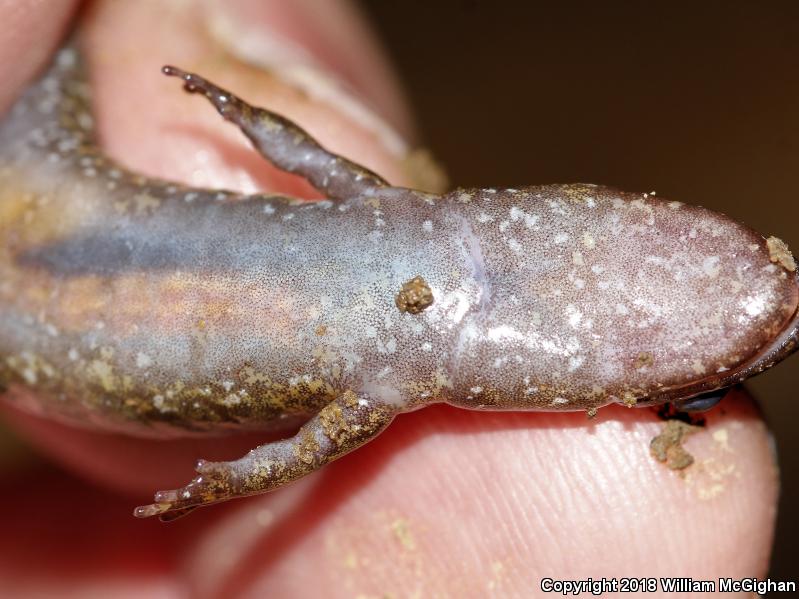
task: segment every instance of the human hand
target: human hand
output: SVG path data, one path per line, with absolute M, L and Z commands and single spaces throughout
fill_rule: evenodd
M 3 485 L 4 543 L 0 561 L 0 589 L 81 594 L 102 587 L 104 595 L 213 595 L 233 591 L 274 596 L 398 595 L 521 596 L 537 593 L 540 578 L 683 576 L 701 578 L 757 576 L 765 573 L 774 519 L 777 477 L 764 426 L 750 398 L 734 392 L 708 418 L 708 428 L 686 442 L 698 462 L 682 477 L 650 459 L 647 442 L 660 428 L 651 411 L 606 408 L 590 423 L 583 414 L 476 414 L 441 406 L 402 416 L 376 441 L 296 485 L 271 494 L 201 510 L 170 526 L 133 520 L 129 510 L 154 490 L 182 483 L 196 458 L 235 458 L 264 440 L 253 435 L 224 439 L 153 442 L 79 431 L 11 411 L 8 419 L 34 442 L 78 473 L 130 494 L 119 498 L 45 468 L 6 476 Z M 189 11 L 171 12 L 161 3 L 101 3 L 83 15 L 104 143 L 112 154 L 135 169 L 200 185 L 267 189 L 311 196 L 311 191 L 295 179 L 268 168 L 208 107 L 178 92 L 157 74 L 162 63 L 209 64 L 208 76 L 221 81 L 230 76 L 242 94 L 303 124 L 328 146 L 363 163 L 397 183 L 408 182 L 399 156 L 389 150 L 372 128 L 323 102 L 304 99 L 289 86 L 248 68 L 234 67 L 200 32 Z M 309 13 L 293 12 L 301 3 L 266 3 L 261 14 L 248 20 L 259 27 L 278 26 L 303 47 L 314 49 L 333 72 L 361 74 L 353 83 L 405 135 L 410 134 L 397 92 L 354 22 L 325 3 L 311 11 L 322 32 L 309 25 Z M 17 40 L 13 53 L 0 44 L 0 71 L 19 84 L 46 60 L 44 49 L 67 17 L 30 2 L 18 25 L 9 29 Z

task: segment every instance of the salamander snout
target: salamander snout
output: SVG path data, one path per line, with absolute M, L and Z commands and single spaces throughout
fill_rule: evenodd
M 469 224 L 480 254 L 466 246 L 464 254 L 481 258 L 473 278 L 490 283 L 490 301 L 475 311 L 459 339 L 455 393 L 458 403 L 484 409 L 506 409 L 590 410 L 612 402 L 637 407 L 688 399 L 731 386 L 774 365 L 799 345 L 797 266 L 786 244 L 775 237 L 766 238 L 718 212 L 642 195 L 619 194 L 597 187 L 554 186 L 546 189 L 537 188 L 531 198 L 516 190 L 486 193 Z M 693 402 L 695 407 L 706 407 L 715 397 Z

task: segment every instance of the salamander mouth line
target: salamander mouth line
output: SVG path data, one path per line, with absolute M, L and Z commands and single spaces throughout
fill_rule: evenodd
M 768 343 L 761 348 L 749 359 L 719 377 L 717 373 L 688 384 L 665 389 L 638 402 L 639 406 L 655 405 L 669 401 L 678 401 L 688 399 L 704 393 L 720 389 L 741 383 L 746 379 L 769 368 L 789 355 L 799 349 L 799 305 L 797 305 L 792 316 L 786 323 L 782 330 Z M 794 279 L 799 292 L 799 272 Z

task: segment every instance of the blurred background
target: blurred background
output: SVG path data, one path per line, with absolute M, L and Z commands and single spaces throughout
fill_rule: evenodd
M 799 3 L 788 1 L 757 3 L 750 0 L 707 1 L 702 3 L 496 2 L 477 0 L 396 1 L 361 0 L 400 74 L 419 120 L 423 139 L 458 186 L 516 186 L 561 182 L 594 182 L 639 192 L 657 191 L 658 195 L 722 211 L 767 235 L 777 235 L 799 251 L 799 188 Z M 796 388 L 799 383 L 799 357 L 795 356 L 747 385 L 760 400 L 776 437 L 783 483 L 771 577 L 788 580 L 796 576 L 795 538 L 799 531 L 799 473 Z

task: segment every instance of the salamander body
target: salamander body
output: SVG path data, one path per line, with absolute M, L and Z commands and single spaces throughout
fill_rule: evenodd
M 442 196 L 390 186 L 377 175 L 322 148 L 299 127 L 277 115 L 253 106 L 198 76 L 167 66 L 164 73 L 183 79 L 187 91 L 204 94 L 224 117 L 240 127 L 262 154 L 279 167 L 305 177 L 328 198 L 311 203 L 285 197 L 192 188 L 131 173 L 104 155 L 94 139 L 89 97 L 78 52 L 69 47 L 61 51 L 49 71 L 19 100 L 0 128 L 0 387 L 33 389 L 22 408 L 73 424 L 143 436 L 171 436 L 304 425 L 294 437 L 262 446 L 236 462 L 198 462 L 199 476 L 180 490 L 158 492 L 154 504 L 136 509 L 139 516 L 177 517 L 201 505 L 271 490 L 310 472 L 373 438 L 398 414 L 438 402 L 483 410 L 594 410 L 611 402 L 635 406 L 680 402 L 730 386 L 782 359 L 796 348 L 798 280 L 792 255 L 778 238 L 766 238 L 721 214 L 648 195 L 585 184 L 454 191 Z

